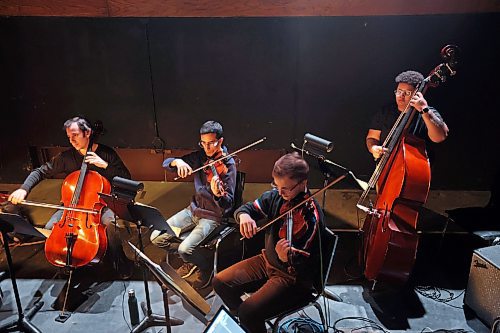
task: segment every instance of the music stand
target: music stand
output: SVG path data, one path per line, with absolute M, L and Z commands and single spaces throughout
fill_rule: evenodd
M 210 310 L 210 306 L 200 294 L 196 290 L 177 274 L 174 268 L 167 263 L 162 267 L 151 260 L 131 243 L 127 242 L 134 251 L 138 257 L 156 278 L 162 289 L 166 315 L 168 312 L 168 301 L 167 292 L 169 289 L 175 294 L 180 297 L 185 309 L 204 324 L 208 323 L 206 316 Z
M 115 194 L 111 195 L 99 193 L 100 197 L 113 212 L 120 218 L 125 219 L 136 224 L 138 232 L 138 240 L 140 251 L 143 252 L 144 248 L 142 240 L 141 226 L 153 227 L 157 230 L 167 230 L 170 234 L 175 235 L 160 212 L 154 207 L 135 202 L 132 200 L 124 200 L 120 198 Z M 181 325 L 185 322 L 179 319 L 169 317 L 168 309 L 168 305 L 165 305 L 165 316 L 152 313 L 151 303 L 149 294 L 148 277 L 148 273 L 143 264 L 143 277 L 146 300 L 146 305 L 142 301 L 141 306 L 145 315 L 142 321 L 133 329 L 131 333 L 141 332 L 149 327 L 166 325 L 168 333 L 172 332 L 170 326 L 176 326 Z
M 15 272 L 7 239 L 7 233 L 15 231 L 20 234 L 29 235 L 46 238 L 43 234 L 36 230 L 29 222 L 19 215 L 0 212 L 0 230 L 3 237 L 3 241 L 9 269 L 18 312 L 18 318 L 7 324 L 0 326 L 0 332 L 11 332 L 20 331 L 32 333 L 41 333 L 41 331 L 34 325 L 29 320 L 40 310 L 44 303 L 43 301 L 39 301 L 24 315 L 15 276 Z

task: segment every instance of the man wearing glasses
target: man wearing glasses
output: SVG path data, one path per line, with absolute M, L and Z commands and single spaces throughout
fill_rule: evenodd
M 208 173 L 202 170 L 194 174 L 194 182 L 195 192 L 189 206 L 168 219 L 167 224 L 184 235 L 178 235 L 183 239 L 180 244 L 171 242 L 173 236 L 164 231 L 154 230 L 151 235 L 152 243 L 168 251 L 177 251 L 184 263 L 176 272 L 185 279 L 194 274 L 195 278 L 187 280 L 192 283 L 194 288 L 201 289 L 209 285 L 213 271 L 213 253 L 206 249 L 197 247 L 216 227 L 224 216 L 230 212 L 234 204 L 234 194 L 236 182 L 236 167 L 234 159 L 231 157 L 223 160 L 227 172 L 216 175 L 210 174 L 212 168 L 208 167 Z M 176 172 L 179 177 L 184 178 L 210 161 L 217 159 L 228 151 L 223 144 L 223 130 L 220 123 L 213 121 L 206 121 L 200 129 L 200 138 L 199 145 L 201 149 L 179 158 L 167 158 L 163 163 L 163 167 L 170 172 Z M 186 229 L 191 231 L 184 233 Z
M 297 306 L 305 304 L 311 298 L 311 292 L 321 276 L 319 235 L 324 231 L 323 214 L 316 200 L 312 199 L 294 211 L 292 220 L 294 225 L 300 225 L 302 231 L 294 233 L 293 244 L 281 235 L 280 230 L 284 224 L 284 219 L 278 220 L 265 229 L 265 247 L 260 254 L 240 262 L 216 274 L 213 280 L 214 289 L 231 311 L 238 315 L 241 324 L 249 333 L 266 333 L 265 320 Z M 257 223 L 261 226 L 279 216 L 289 208 L 294 207 L 310 195 L 307 186 L 309 166 L 296 152 L 282 156 L 276 161 L 272 173 L 274 189 L 264 193 L 257 199 L 244 205 L 235 211 L 235 219 L 239 223 L 241 235 L 246 238 L 252 238 L 257 232 Z M 254 293 L 243 301 L 241 297 L 247 292 Z
M 420 113 L 427 130 L 427 135 L 430 140 L 437 143 L 444 141 L 448 134 L 448 127 L 437 110 L 429 106 L 426 101 L 421 92 L 415 92 L 416 88 L 424 78 L 421 73 L 414 71 L 405 71 L 396 76 L 395 81 L 397 84 L 396 90 L 394 91 L 396 103 L 385 107 L 375 115 L 372 121 L 366 137 L 366 146 L 375 159 L 380 158 L 383 153 L 387 152 L 386 148 L 382 147 L 383 142 L 399 116 L 400 112 L 407 110 L 409 106 L 413 107 Z M 420 134 L 422 128 L 418 127 L 415 133 Z

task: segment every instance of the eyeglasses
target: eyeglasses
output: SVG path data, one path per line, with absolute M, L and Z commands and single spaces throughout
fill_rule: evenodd
M 281 192 L 288 192 L 288 193 L 293 191 L 299 184 L 303 182 L 303 180 L 302 180 L 298 182 L 293 186 L 290 189 L 284 188 L 279 189 L 275 182 L 274 183 L 274 179 L 271 183 L 272 188 L 277 190 L 281 190 Z
M 400 96 L 402 95 L 407 97 L 412 95 L 413 93 L 413 91 L 412 91 L 397 89 L 398 90 L 394 90 L 394 92 L 396 96 Z
M 202 141 L 198 142 L 199 147 L 203 148 L 207 147 L 207 148 L 211 147 L 215 147 L 219 144 L 219 140 L 213 140 L 215 141 L 206 142 Z

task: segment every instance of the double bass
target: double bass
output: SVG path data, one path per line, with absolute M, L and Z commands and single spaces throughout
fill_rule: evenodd
M 417 222 L 420 207 L 426 202 L 430 186 L 431 171 L 425 147 L 425 141 L 411 133 L 410 126 L 418 112 L 408 105 L 401 113 L 382 145 L 388 152 L 382 155 L 370 180 L 367 188 L 362 194 L 356 206 L 367 213 L 363 228 L 363 242 L 362 253 L 364 274 L 367 279 L 375 282 L 382 281 L 397 285 L 402 285 L 407 281 L 415 261 L 418 243 Z M 458 48 L 453 45 L 447 45 L 441 51 L 441 56 L 445 62 L 437 66 L 416 88 L 413 94 L 420 92 L 424 94 L 428 87 L 436 87 L 448 77 L 455 75 L 457 62 Z M 375 204 L 364 205 L 368 194 L 372 188 L 378 189 Z
M 101 222 L 101 212 L 105 205 L 99 197 L 98 193 L 110 194 L 111 190 L 110 182 L 96 171 L 88 170 L 88 164 L 84 159 L 80 169 L 69 174 L 63 182 L 61 190 L 61 200 L 64 205 L 64 212 L 61 219 L 55 224 L 50 235 L 45 243 L 45 252 L 47 260 L 55 266 L 72 269 L 99 262 L 103 257 L 107 248 L 106 228 Z M 87 153 L 92 151 L 93 142 L 100 131 L 98 126 L 94 126 L 89 141 Z

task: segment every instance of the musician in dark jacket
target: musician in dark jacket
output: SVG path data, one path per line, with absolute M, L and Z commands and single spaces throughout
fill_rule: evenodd
M 195 278 L 187 281 L 192 283 L 194 288 L 199 289 L 209 286 L 213 271 L 213 252 L 197 247 L 217 226 L 225 215 L 232 210 L 234 203 L 234 194 L 236 183 L 236 166 L 233 157 L 228 157 L 222 161 L 224 172 L 213 175 L 210 167 L 194 174 L 194 182 L 195 192 L 188 207 L 166 220 L 170 227 L 174 227 L 180 230 L 192 228 L 189 232 L 184 233 L 184 238 L 178 246 L 177 251 L 184 263 L 176 272 L 185 279 L 195 273 Z M 223 143 L 223 130 L 220 123 L 213 121 L 206 121 L 200 129 L 200 138 L 199 145 L 201 149 L 179 158 L 167 158 L 163 163 L 163 167 L 170 172 L 176 172 L 178 176 L 184 178 L 200 167 L 227 154 L 227 150 Z M 152 243 L 168 251 L 175 251 L 175 243 L 172 243 L 172 235 L 164 231 L 155 230 L 151 234 Z M 210 175 L 212 180 L 207 181 Z M 183 237 L 180 233 L 176 236 Z
M 65 122 L 63 128 L 67 135 L 69 141 L 73 147 L 60 153 L 38 168 L 34 169 L 28 176 L 20 188 L 14 191 L 9 197 L 9 201 L 15 204 L 20 203 L 36 185 L 44 179 L 51 178 L 59 174 L 66 176 L 75 171 L 80 170 L 84 159 L 88 164 L 88 170 L 92 170 L 97 172 L 111 182 L 113 177 L 117 176 L 129 179 L 131 176 L 129 171 L 122 161 L 118 154 L 111 148 L 102 144 L 93 143 L 92 152 L 87 152 L 92 130 L 89 120 L 79 117 L 73 117 Z M 132 273 L 133 268 L 132 263 L 126 256 L 122 248 L 122 244 L 116 224 L 116 220 L 113 212 L 105 206 L 101 213 L 101 222 L 107 226 L 108 248 L 113 264 L 122 278 L 128 278 Z M 46 229 L 51 229 L 63 216 L 63 210 L 59 210 L 54 213 L 45 226 Z
M 214 289 L 231 311 L 238 315 L 241 325 L 251 333 L 266 333 L 265 320 L 293 307 L 306 304 L 311 299 L 314 288 L 319 289 L 321 275 L 319 238 L 324 229 L 323 214 L 316 200 L 311 199 L 292 213 L 293 225 L 304 227 L 301 232 L 296 232 L 291 241 L 279 235 L 285 219 L 280 219 L 265 229 L 265 247 L 260 254 L 240 262 L 216 274 L 213 280 Z M 239 223 L 241 235 L 249 239 L 257 233 L 257 228 L 274 219 L 310 195 L 307 185 L 309 166 L 297 153 L 285 155 L 276 161 L 272 172 L 274 189 L 263 193 L 259 198 L 240 207 L 235 213 L 235 219 Z M 240 297 L 247 292 L 255 292 L 244 301 Z

